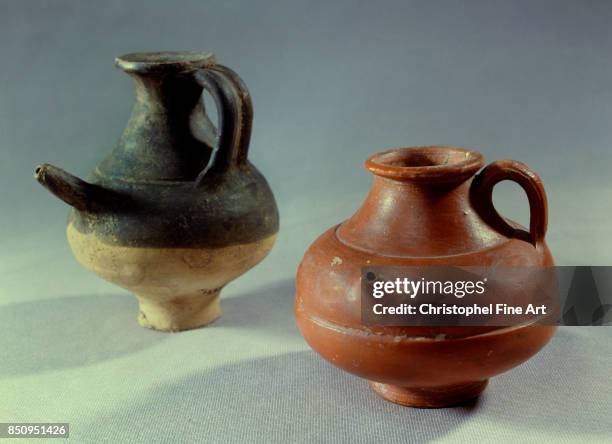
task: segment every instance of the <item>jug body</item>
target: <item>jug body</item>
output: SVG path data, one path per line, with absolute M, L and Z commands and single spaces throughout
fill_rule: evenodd
M 489 378 L 523 362 L 545 345 L 554 332 L 554 327 L 535 325 L 508 328 L 477 326 L 379 326 L 363 325 L 361 315 L 361 268 L 368 266 L 413 266 L 548 267 L 553 265 L 553 259 L 544 241 L 546 226 L 546 199 L 540 179 L 521 163 L 509 161 L 496 161 L 475 176 L 483 165 L 483 157 L 477 152 L 451 147 L 420 147 L 392 150 L 372 156 L 365 165 L 375 175 L 373 185 L 361 208 L 349 219 L 323 233 L 307 250 L 297 272 L 295 310 L 298 325 L 307 342 L 323 357 L 340 368 L 369 380 L 373 389 L 384 398 L 400 404 L 423 407 L 441 407 L 475 397 L 484 389 Z M 532 213 L 529 231 L 499 216 L 492 206 L 491 194 L 494 184 L 504 179 L 517 180 L 528 193 Z

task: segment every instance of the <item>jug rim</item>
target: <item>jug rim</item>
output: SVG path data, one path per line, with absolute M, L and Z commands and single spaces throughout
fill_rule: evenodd
M 375 175 L 399 181 L 406 181 L 424 183 L 440 183 L 461 182 L 472 176 L 484 166 L 484 156 L 479 152 L 469 149 L 452 146 L 436 145 L 426 146 L 404 147 L 393 148 L 373 154 L 365 162 L 365 167 Z
M 115 58 L 115 65 L 127 72 L 143 73 L 156 72 L 178 72 L 195 70 L 205 68 L 213 65 L 216 63 L 214 55 L 210 52 L 174 51 L 162 51 L 158 52 L 136 52 L 124 54 Z

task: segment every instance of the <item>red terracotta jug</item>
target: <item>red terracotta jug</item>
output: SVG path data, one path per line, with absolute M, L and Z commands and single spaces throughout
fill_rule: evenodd
M 544 241 L 547 225 L 547 200 L 541 179 L 523 163 L 506 160 L 493 162 L 477 174 L 484 164 L 483 155 L 474 151 L 451 147 L 418 147 L 394 149 L 376 154 L 366 160 L 365 167 L 375 175 L 373 185 L 361 208 L 349 219 L 323 233 L 307 250 L 297 272 L 295 310 L 298 327 L 311 347 L 332 364 L 369 381 L 372 388 L 385 399 L 400 404 L 419 407 L 441 407 L 456 404 L 478 396 L 484 389 L 489 378 L 517 366 L 538 352 L 552 337 L 556 327 L 535 324 L 507 327 L 414 327 L 364 326 L 361 320 L 361 268 L 365 266 L 525 266 L 548 267 L 555 263 Z M 515 181 L 526 191 L 531 213 L 529 231 L 499 215 L 492 203 L 493 186 L 503 180 Z

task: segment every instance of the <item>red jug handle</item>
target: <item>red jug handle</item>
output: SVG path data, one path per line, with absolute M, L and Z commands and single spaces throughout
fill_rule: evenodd
M 491 163 L 480 172 L 474 179 L 471 185 L 470 195 L 473 207 L 486 223 L 502 234 L 508 237 L 521 239 L 531 243 L 536 247 L 543 243 L 547 229 L 548 211 L 547 198 L 543 184 L 539 176 L 526 165 L 520 162 L 512 160 L 500 160 Z M 526 193 L 529 201 L 530 213 L 529 231 L 513 226 L 495 210 L 493 202 L 493 189 L 496 184 L 509 179 L 519 184 Z

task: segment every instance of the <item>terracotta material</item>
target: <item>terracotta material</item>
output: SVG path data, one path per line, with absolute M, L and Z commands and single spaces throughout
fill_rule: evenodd
M 130 54 L 117 58 L 116 64 L 135 79 L 136 100 L 130 120 L 114 149 L 94 170 L 86 182 L 50 165 L 40 165 L 34 176 L 46 188 L 73 207 L 69 216 L 67 235 L 74 254 L 81 264 L 104 278 L 135 293 L 140 303 L 139 321 L 143 326 L 172 331 L 194 328 L 210 323 L 220 315 L 218 296 L 222 287 L 264 259 L 272 247 L 278 230 L 278 212 L 273 195 L 265 179 L 247 159 L 252 120 L 252 105 L 248 90 L 237 74 L 228 68 L 217 64 L 210 53 L 166 53 Z M 206 114 L 202 98 L 203 89 L 212 94 L 218 109 L 218 133 Z
M 295 313 L 299 329 L 311 347 L 332 364 L 368 380 L 377 394 L 392 402 L 417 407 L 440 407 L 456 404 L 478 396 L 484 389 L 489 378 L 517 366 L 538 352 L 552 337 L 555 327 L 530 324 L 517 327 L 367 327 L 361 324 L 360 297 L 360 267 L 389 265 L 404 266 L 452 265 L 495 266 L 552 266 L 553 259 L 544 241 L 547 224 L 547 203 L 542 181 L 523 163 L 507 160 L 494 162 L 475 175 L 483 166 L 483 156 L 477 152 L 451 147 L 417 147 L 390 150 L 370 157 L 365 166 L 375 175 L 372 188 L 361 208 L 349 219 L 325 232 L 308 249 L 297 271 Z M 503 218 L 492 207 L 492 189 L 501 180 L 514 180 L 524 188 L 529 199 L 531 218 L 529 231 Z

